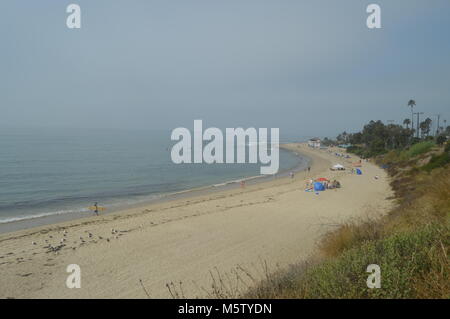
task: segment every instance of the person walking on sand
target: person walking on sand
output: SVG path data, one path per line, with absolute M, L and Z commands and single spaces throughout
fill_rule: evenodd
M 292 180 L 294 177 L 294 173 L 293 172 L 289 172 L 291 173 L 289 174 Z
M 311 168 L 310 167 L 309 165 L 308 167 L 308 173 L 309 173 Z
M 98 216 L 99 215 L 98 211 L 99 213 L 98 204 L 99 203 L 95 202 L 94 206 L 95 210 L 94 208 L 94 213 Z

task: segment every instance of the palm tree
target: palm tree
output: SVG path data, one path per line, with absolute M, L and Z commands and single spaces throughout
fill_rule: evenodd
M 406 125 L 406 128 L 409 129 L 409 125 L 411 124 L 411 120 L 407 118 L 405 120 L 404 118 L 403 124 Z
M 414 114 L 413 109 L 415 105 L 416 107 L 416 103 L 414 99 L 413 101 L 412 99 L 408 101 L 408 106 L 412 107 L 411 108 L 411 126 L 413 130 L 414 128 Z
M 428 136 L 431 129 L 432 120 L 429 118 L 427 118 L 427 119 L 420 123 L 419 128 L 420 126 L 421 136 L 423 138 Z

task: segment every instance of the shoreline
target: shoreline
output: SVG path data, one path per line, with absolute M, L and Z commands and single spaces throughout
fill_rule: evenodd
M 262 259 L 269 264 L 270 270 L 304 260 L 314 251 L 317 241 L 338 223 L 363 216 L 370 207 L 376 208 L 377 213 L 382 213 L 390 207 L 390 202 L 386 199 L 390 193 L 387 176 L 381 168 L 369 163 L 363 163 L 364 177 L 344 172 L 330 172 L 331 163 L 345 159 L 337 159 L 325 151 L 307 149 L 303 144 L 287 144 L 293 150 L 312 158 L 311 173 L 297 173 L 294 178 L 284 177 L 239 188 L 218 191 L 169 201 L 114 213 L 4 234 L 0 234 L 0 270 L 3 274 L 0 289 L 0 298 L 146 298 L 138 281 L 143 281 L 152 298 L 171 298 L 165 284 L 172 282 L 182 282 L 187 297 L 203 297 L 205 292 L 198 287 L 211 287 L 210 270 L 216 270 L 222 274 L 241 267 L 255 271 Z M 329 190 L 318 195 L 304 191 L 305 179 L 315 177 L 338 178 L 344 186 L 338 190 Z M 65 285 L 67 264 L 79 264 L 83 274 L 83 289 L 67 289 Z M 57 246 L 65 231 L 68 239 L 56 252 L 45 247 L 46 242 Z M 257 272 L 254 277 L 259 280 L 265 277 Z M 379 179 L 373 180 L 374 174 L 379 175 Z
M 304 170 L 303 163 L 299 162 L 297 166 L 283 170 L 272 176 L 259 175 L 244 177 L 240 179 L 230 180 L 225 180 L 220 183 L 212 184 L 190 188 L 178 191 L 158 194 L 153 198 L 140 201 L 135 203 L 127 204 L 119 204 L 115 207 L 108 207 L 108 210 L 102 213 L 102 215 L 114 214 L 131 209 L 138 209 L 149 205 L 163 203 L 183 198 L 199 196 L 222 191 L 230 189 L 239 188 L 239 181 L 245 181 L 247 185 L 269 182 L 274 179 L 281 178 L 288 176 L 289 172 L 296 172 Z M 37 227 L 44 227 L 77 220 L 95 217 L 91 212 L 83 212 L 64 213 L 48 213 L 48 215 L 39 216 L 18 220 L 14 220 L 0 223 L 0 234 L 5 234 L 23 230 L 31 229 Z M 297 157 L 306 160 L 306 166 L 312 166 L 312 161 L 307 155 L 299 154 L 293 150 L 283 146 L 291 143 L 280 144 L 280 150 L 289 152 Z

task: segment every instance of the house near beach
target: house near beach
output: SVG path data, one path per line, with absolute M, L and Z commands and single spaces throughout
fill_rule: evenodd
M 313 138 L 308 140 L 308 146 L 315 148 L 320 148 L 321 146 L 321 140 L 318 138 Z

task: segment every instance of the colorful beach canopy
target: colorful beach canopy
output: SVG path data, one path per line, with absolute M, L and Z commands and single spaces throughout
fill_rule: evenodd
M 315 180 L 319 182 L 324 181 L 328 181 L 328 179 L 326 178 L 325 178 L 322 177 L 317 179 Z

